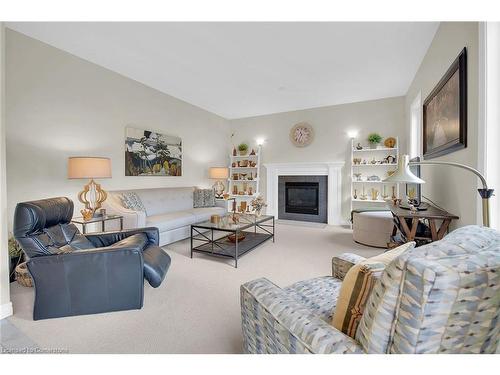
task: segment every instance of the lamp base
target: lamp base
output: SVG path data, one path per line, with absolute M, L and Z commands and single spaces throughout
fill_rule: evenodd
M 213 186 L 215 193 L 215 197 L 218 199 L 222 199 L 224 194 L 225 188 L 224 184 L 219 180 L 217 180 Z
M 79 193 L 78 197 L 79 201 L 85 205 L 85 209 L 91 210 L 95 213 L 98 209 L 102 207 L 102 203 L 107 199 L 107 193 L 102 189 L 100 184 L 97 184 L 92 178 L 89 183 L 84 186 L 84 190 Z

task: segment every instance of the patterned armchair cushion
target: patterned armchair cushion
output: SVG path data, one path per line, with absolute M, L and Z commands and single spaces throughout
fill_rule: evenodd
M 304 354 L 313 353 L 363 353 L 362 348 L 351 338 L 345 335 L 321 319 L 302 303 L 297 300 L 297 296 L 293 291 L 281 289 L 266 279 L 257 279 L 241 286 L 241 302 L 242 324 L 244 343 L 244 349 L 246 353 L 265 353 L 269 354 L 280 353 L 300 353 Z
M 297 282 L 283 289 L 284 291 L 288 292 L 313 313 L 323 320 L 330 324 L 332 316 L 338 297 L 341 285 L 341 281 L 332 277 L 320 277 L 316 278 Z
M 367 258 L 351 253 L 344 253 L 340 255 L 332 258 L 332 276 L 337 279 L 343 280 L 345 276 L 351 267 L 365 260 Z
M 351 268 L 347 273 L 342 284 L 332 321 L 333 326 L 344 333 L 354 338 L 361 318 L 365 309 L 366 303 L 376 281 L 380 278 L 382 273 L 389 263 L 399 256 L 415 246 L 415 242 L 410 242 L 388 251 L 382 254 L 362 261 Z
M 368 353 L 492 353 L 498 350 L 500 298 L 500 233 L 492 229 L 475 226 L 468 226 L 456 230 L 442 240 L 411 250 L 399 257 L 386 268 L 380 280 L 376 283 L 368 301 L 356 335 L 357 340 Z
M 216 206 L 215 197 L 215 193 L 213 189 L 195 189 L 193 197 L 193 208 L 212 207 Z

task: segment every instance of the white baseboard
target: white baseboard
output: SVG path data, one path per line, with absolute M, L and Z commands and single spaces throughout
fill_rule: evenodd
M 10 302 L 0 305 L 0 320 L 8 317 L 12 315 L 13 313 L 13 307 L 11 302 Z

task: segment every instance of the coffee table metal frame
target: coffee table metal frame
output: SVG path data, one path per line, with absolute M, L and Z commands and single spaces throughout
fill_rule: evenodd
M 226 227 L 220 227 L 207 221 L 205 222 L 191 225 L 191 259 L 195 252 L 217 257 L 228 258 L 234 259 L 234 267 L 237 268 L 239 257 L 254 249 L 259 245 L 271 239 L 275 242 L 275 217 L 267 214 L 260 217 L 256 217 L 252 215 L 243 215 L 244 219 L 252 218 L 256 221 L 242 222 L 238 223 L 234 228 Z M 238 241 L 238 235 L 244 231 L 246 237 L 243 241 Z M 229 235 L 235 235 L 235 242 L 228 241 Z M 220 232 L 220 236 L 213 235 Z M 198 242 L 202 243 L 195 246 Z

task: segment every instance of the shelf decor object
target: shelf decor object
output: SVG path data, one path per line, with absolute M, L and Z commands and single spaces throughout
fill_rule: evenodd
M 399 161 L 398 168 L 395 173 L 385 179 L 384 182 L 403 183 L 410 183 L 421 184 L 426 182 L 413 174 L 409 167 L 415 165 L 441 165 L 461 168 L 469 171 L 475 174 L 480 180 L 482 184 L 482 188 L 478 189 L 478 191 L 482 199 L 482 211 L 483 225 L 489 227 L 490 223 L 489 208 L 489 200 L 493 194 L 494 189 L 489 189 L 486 181 L 484 177 L 480 172 L 473 168 L 463 164 L 453 162 L 437 161 L 429 161 L 409 162 L 409 155 L 402 155 Z
M 222 180 L 227 180 L 229 177 L 229 169 L 225 167 L 211 167 L 209 170 L 209 178 L 211 179 L 215 179 L 216 181 L 214 185 L 213 186 L 215 192 L 216 198 L 220 199 L 224 196 L 225 186 Z
M 84 204 L 86 210 L 92 211 L 95 216 L 95 212 L 102 207 L 102 203 L 107 199 L 107 193 L 102 189 L 100 184 L 96 183 L 93 179 L 107 178 L 111 178 L 111 162 L 109 158 L 103 157 L 70 157 L 68 160 L 68 179 L 90 179 L 90 182 L 84 186 L 83 190 L 78 195 L 79 201 Z

